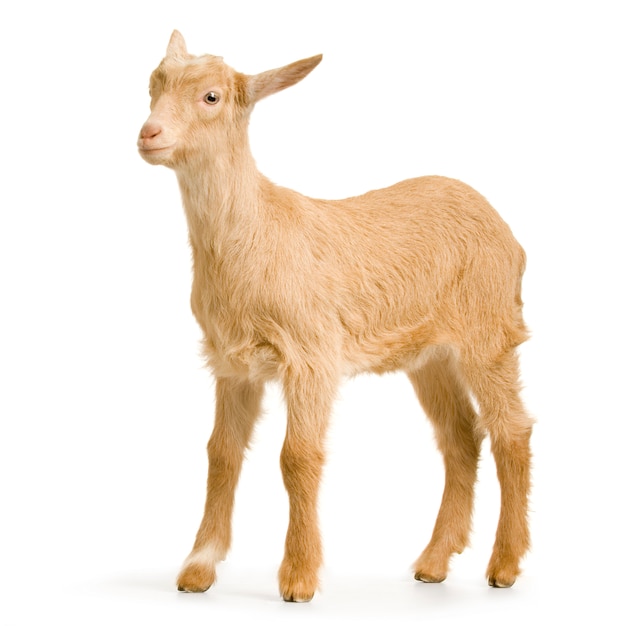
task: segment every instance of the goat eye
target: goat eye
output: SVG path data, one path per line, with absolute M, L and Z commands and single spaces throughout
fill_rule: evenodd
M 219 95 L 212 91 L 206 94 L 204 98 L 204 101 L 209 104 L 215 104 L 220 100 Z

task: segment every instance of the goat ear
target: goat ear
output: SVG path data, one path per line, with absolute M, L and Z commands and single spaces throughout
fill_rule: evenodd
M 318 55 L 298 61 L 283 67 L 266 71 L 248 78 L 248 94 L 252 104 L 263 98 L 293 85 L 300 81 L 310 73 L 322 60 L 322 55 Z
M 182 35 L 178 30 L 174 30 L 169 41 L 166 54 L 167 57 L 177 58 L 184 59 L 189 57 L 187 50 L 185 41 Z

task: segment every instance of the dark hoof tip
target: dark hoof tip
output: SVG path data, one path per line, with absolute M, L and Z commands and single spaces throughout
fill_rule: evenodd
M 177 588 L 179 592 L 188 593 L 203 593 L 207 591 L 210 587 L 211 586 L 209 586 L 205 588 L 187 588 L 180 585 Z
M 415 580 L 425 583 L 440 583 L 444 581 L 446 577 L 428 575 L 420 572 L 419 572 L 414 575 Z

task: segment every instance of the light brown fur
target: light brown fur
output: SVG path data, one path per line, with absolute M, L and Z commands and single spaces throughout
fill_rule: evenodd
M 324 439 L 334 397 L 343 376 L 366 372 L 406 371 L 433 426 L 446 468 L 445 490 L 431 541 L 414 565 L 415 578 L 432 583 L 445 580 L 451 555 L 464 549 L 469 538 L 477 464 L 482 438 L 489 433 L 501 488 L 501 513 L 487 577 L 491 586 L 511 586 L 519 572 L 519 561 L 528 548 L 527 502 L 530 483 L 530 438 L 532 423 L 520 401 L 516 347 L 527 338 L 520 294 L 525 255 L 506 224 L 481 195 L 460 181 L 432 176 L 413 179 L 357 197 L 333 201 L 312 199 L 275 185 L 258 172 L 249 149 L 247 127 L 255 101 L 300 81 L 321 61 L 321 55 L 251 77 L 234 71 L 218 57 L 188 55 L 182 36 L 174 30 L 165 58 L 151 76 L 151 114 L 141 131 L 137 146 L 148 163 L 166 165 L 176 171 L 188 223 L 194 273 L 191 307 L 204 335 L 204 351 L 216 378 L 216 418 L 208 448 L 209 468 L 206 509 L 194 546 L 178 578 L 182 591 L 204 591 L 214 583 L 216 563 L 229 551 L 234 494 L 245 451 L 260 411 L 264 383 L 273 379 L 282 382 L 288 413 L 287 432 L 280 460 L 290 504 L 289 526 L 278 584 L 285 600 L 311 600 L 317 587 L 322 554 L 316 507 L 324 456 Z M 215 104 L 203 100 L 210 91 L 220 98 Z

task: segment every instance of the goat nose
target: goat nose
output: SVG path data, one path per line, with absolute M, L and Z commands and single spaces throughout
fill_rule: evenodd
M 140 139 L 149 140 L 153 139 L 159 135 L 162 131 L 161 127 L 155 123 L 147 122 L 142 128 L 140 134 Z

